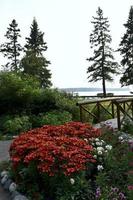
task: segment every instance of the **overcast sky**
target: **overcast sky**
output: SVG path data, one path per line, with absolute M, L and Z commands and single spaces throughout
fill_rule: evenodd
M 86 71 L 87 71 L 88 63 L 85 59 L 90 56 L 90 52 L 89 35 L 94 27 L 91 24 L 92 16 L 96 16 L 96 11 L 99 5 L 103 11 L 105 17 L 108 17 L 110 25 L 111 35 L 113 40 L 111 45 L 114 49 L 118 48 L 121 38 L 125 31 L 123 24 L 127 22 L 130 6 L 133 5 L 133 0 L 0 0 L 1 11 L 0 12 L 0 44 L 5 41 L 4 35 L 6 32 L 7 28 L 13 19 L 16 19 L 17 22 L 21 31 L 21 35 L 22 37 L 21 42 L 22 46 L 25 42 L 25 37 L 29 36 L 30 31 L 30 27 L 34 16 L 38 23 L 40 30 L 45 33 L 44 37 L 44 41 L 47 42 L 48 49 L 45 54 L 46 58 L 50 60 L 52 65 L 48 66 L 52 73 L 52 82 L 54 87 L 64 88 L 65 87 L 102 87 L 100 82 L 92 84 L 88 83 Z M 109 87 L 114 87 L 114 85 L 118 87 L 119 78 L 117 77 L 114 82 L 106 85 Z M 4 62 L 1 56 L 1 65 Z

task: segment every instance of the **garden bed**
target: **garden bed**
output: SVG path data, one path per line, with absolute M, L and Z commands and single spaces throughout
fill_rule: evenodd
M 23 133 L 13 141 L 10 150 L 11 162 L 10 177 L 17 183 L 19 191 L 27 196 L 29 200 L 86 200 L 91 200 L 95 199 L 102 200 L 110 200 L 114 199 L 122 200 L 126 199 L 131 200 L 133 199 L 133 143 L 132 136 L 129 134 L 115 131 L 110 127 L 104 126 L 100 129 L 93 128 L 89 125 L 78 122 L 72 122 L 57 126 L 45 126 Z

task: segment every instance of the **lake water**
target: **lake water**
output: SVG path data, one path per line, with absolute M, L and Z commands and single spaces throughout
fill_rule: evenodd
M 82 91 L 78 91 L 72 94 L 75 96 L 77 95 L 80 96 L 97 96 L 97 93 L 102 93 L 102 91 L 87 91 L 83 92 L 85 91 L 80 92 Z M 133 94 L 131 94 L 129 90 L 116 90 L 118 91 L 114 90 L 108 90 L 105 92 L 109 93 L 113 93 L 115 95 L 133 95 Z

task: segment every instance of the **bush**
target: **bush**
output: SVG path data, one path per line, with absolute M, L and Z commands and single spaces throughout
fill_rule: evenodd
M 123 123 L 122 131 L 129 134 L 133 135 L 133 123 L 131 119 L 127 118 L 126 118 Z
M 35 199 L 35 196 L 37 193 L 42 194 L 44 200 L 49 198 L 55 200 L 71 199 L 73 195 L 77 195 L 77 188 L 82 185 L 81 189 L 82 191 L 84 183 L 83 178 L 85 181 L 85 175 L 83 172 L 86 167 L 86 163 L 90 162 L 91 163 L 96 162 L 92 155 L 92 146 L 85 140 L 89 141 L 92 136 L 97 138 L 100 134 L 100 131 L 91 127 L 90 125 L 79 123 L 81 122 L 69 122 L 64 125 L 56 126 L 44 126 L 40 128 L 35 129 L 22 134 L 15 139 L 12 144 L 10 149 L 10 153 L 12 165 L 16 180 L 18 181 L 22 189 L 26 191 L 30 191 L 31 187 L 34 188 L 34 194 L 32 190 L 32 199 Z M 72 178 L 75 182 L 75 185 L 71 180 Z M 76 199 L 80 199 L 80 192 L 79 194 L 79 198 Z M 71 184 L 74 184 L 72 188 Z M 59 195 L 62 193 L 62 196 Z
M 21 135 L 17 138 L 16 138 L 12 144 L 10 152 L 11 157 L 13 177 L 17 180 L 20 190 L 28 194 L 29 199 L 48 200 L 87 200 L 91 199 L 93 200 L 97 199 L 99 200 L 106 199 L 110 200 L 115 199 L 119 199 L 123 200 L 128 199 L 133 199 L 133 169 L 132 171 L 133 163 L 133 141 L 128 139 L 129 135 L 121 137 L 123 133 L 119 132 L 114 132 L 114 130 L 108 126 L 102 126 L 102 135 L 98 129 L 93 128 L 89 125 L 76 122 L 69 122 L 64 125 L 56 126 L 49 126 L 49 125 L 33 130 Z
M 112 200 L 113 198 L 116 199 L 123 199 L 121 200 L 128 199 L 132 199 L 131 196 L 133 197 L 132 191 L 128 191 L 128 185 L 132 185 L 133 181 L 133 176 L 129 173 L 132 172 L 132 167 L 133 165 L 129 164 L 132 162 L 133 158 L 133 153 L 131 152 L 127 138 L 124 141 L 124 138 L 122 137 L 120 132 L 114 132 L 108 127 L 109 128 L 104 127 L 103 130 L 104 131 L 100 138 L 100 139 L 104 141 L 112 146 L 112 149 L 106 154 L 108 155 L 104 157 L 104 161 L 102 164 L 103 169 L 99 171 L 96 177 L 96 183 L 97 187 L 96 194 L 97 198 L 95 198 L 100 200 L 104 199 L 107 199 Z
M 1 115 L 5 114 L 8 115 L 23 115 L 24 112 L 26 116 L 27 115 L 39 115 L 39 113 L 43 113 L 50 112 L 54 110 L 58 110 L 60 112 L 66 111 L 72 114 L 72 119 L 78 121 L 79 119 L 79 110 L 77 106 L 76 105 L 76 101 L 71 98 L 70 95 L 65 94 L 67 93 L 60 92 L 56 89 L 49 89 L 39 88 L 39 84 L 37 80 L 33 77 L 21 75 L 22 74 L 17 74 L 10 72 L 1 72 L 0 75 L 0 105 Z
M 21 132 L 23 132 L 31 129 L 32 127 L 32 123 L 31 125 L 30 120 L 28 116 L 10 116 L 8 115 L 0 118 L 1 133 L 3 134 L 16 135 L 20 133 Z
M 35 79 L 35 78 L 29 76 L 21 77 L 22 76 L 11 72 L 1 72 L 0 75 L 0 106 L 1 114 L 6 114 L 4 113 L 13 114 L 13 113 L 15 114 L 19 112 L 24 112 L 25 110 L 29 110 L 29 108 L 33 101 L 33 97 L 35 97 L 38 92 L 38 83 Z
M 33 102 L 31 113 L 35 114 L 36 116 L 39 113 L 43 113 L 50 112 L 54 110 L 58 110 L 60 112 L 66 111 L 72 114 L 72 120 L 77 121 L 79 121 L 79 109 L 76 105 L 76 100 L 71 98 L 68 94 L 68 97 L 66 94 L 55 89 L 43 89 L 39 92 L 41 93 L 34 99 L 34 104 Z
M 65 111 L 59 112 L 61 111 L 53 111 L 49 112 L 44 114 L 45 113 L 40 113 L 40 114 L 36 116 L 37 115 L 32 115 L 30 118 L 32 123 L 32 127 L 34 128 L 36 127 L 40 127 L 44 125 L 60 125 L 70 121 L 72 121 L 72 116 L 69 112 Z

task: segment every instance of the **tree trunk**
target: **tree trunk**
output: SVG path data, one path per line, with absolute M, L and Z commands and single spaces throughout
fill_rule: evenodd
M 103 96 L 106 97 L 106 91 L 105 80 L 104 75 L 102 80 L 103 92 Z
M 13 42 L 14 54 L 14 66 L 16 73 L 17 71 L 17 60 L 16 47 L 15 36 L 16 38 L 15 33 L 15 29 L 13 30 L 14 32 L 14 38 Z
M 105 81 L 104 68 L 104 62 L 105 58 L 104 51 L 104 43 L 103 41 L 103 45 L 102 58 L 102 80 L 103 92 L 103 96 L 106 97 L 106 90 Z

